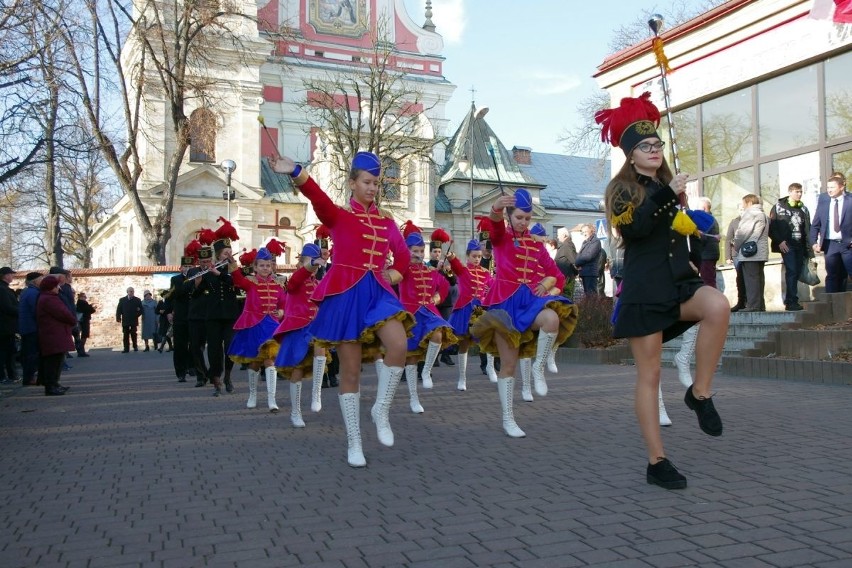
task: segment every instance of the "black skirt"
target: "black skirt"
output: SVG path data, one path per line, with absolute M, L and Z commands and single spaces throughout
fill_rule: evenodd
M 664 343 L 679 336 L 697 322 L 680 321 L 680 305 L 690 299 L 704 283 L 700 278 L 677 282 L 678 297 L 670 302 L 649 304 L 641 303 L 625 303 L 619 302 L 615 320 L 613 334 L 615 338 L 626 338 L 647 336 L 662 331 Z

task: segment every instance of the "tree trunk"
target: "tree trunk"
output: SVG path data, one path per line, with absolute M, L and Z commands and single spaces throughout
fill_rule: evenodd
M 55 134 L 59 104 L 58 84 L 54 81 L 49 81 L 49 90 L 50 94 L 48 114 L 45 126 L 45 164 L 46 168 L 45 175 L 45 191 L 48 209 L 47 214 L 46 241 L 45 240 L 51 266 L 57 266 L 62 267 L 64 262 L 64 253 L 62 245 L 62 236 L 58 206 L 56 195 Z

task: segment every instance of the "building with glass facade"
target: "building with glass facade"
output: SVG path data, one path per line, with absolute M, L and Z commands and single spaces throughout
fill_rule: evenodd
M 767 212 L 794 181 L 805 187 L 803 200 L 813 214 L 817 198 L 831 172 L 838 171 L 852 178 L 852 26 L 810 16 L 814 0 L 731 0 L 683 25 L 660 33 L 672 72 L 667 73 L 675 138 L 681 170 L 691 175 L 689 197 L 708 196 L 723 233 L 731 220 L 737 216 L 742 197 L 750 192 L 760 196 Z M 605 58 L 595 77 L 616 105 L 621 98 L 649 91 L 662 112 L 665 108 L 660 68 L 652 50 L 650 27 L 648 41 Z M 666 115 L 658 131 L 672 148 Z M 622 167 L 624 156 L 613 151 L 612 172 Z M 767 302 L 771 277 L 767 273 Z M 674 164 L 672 153 L 666 157 Z

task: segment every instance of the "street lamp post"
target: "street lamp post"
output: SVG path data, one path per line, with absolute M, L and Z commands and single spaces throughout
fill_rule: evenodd
M 232 174 L 236 168 L 236 163 L 232 160 L 229 159 L 222 162 L 220 166 L 222 170 L 224 170 L 226 174 L 226 183 L 227 187 L 225 191 L 223 191 L 223 197 L 227 202 L 227 220 L 230 221 L 230 204 L 233 199 L 235 199 L 235 192 L 231 188 L 231 182 Z

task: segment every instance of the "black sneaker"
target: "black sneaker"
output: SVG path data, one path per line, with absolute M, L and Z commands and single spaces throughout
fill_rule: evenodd
M 233 393 L 234 391 L 234 387 L 232 381 L 229 379 L 225 379 L 224 383 L 225 385 L 225 389 L 227 393 Z
M 786 311 L 800 311 L 804 309 L 803 306 L 798 303 L 793 303 L 795 304 L 788 304 L 785 308 Z
M 181 377 L 179 377 L 178 380 L 179 383 L 183 383 L 187 382 L 187 380 L 185 376 Z
M 687 487 L 687 479 L 681 474 L 677 470 L 673 464 L 667 458 L 660 458 L 656 464 L 648 464 L 646 474 L 646 480 L 648 484 L 654 484 L 667 489 L 682 489 Z
M 693 386 L 690 386 L 686 392 L 684 400 L 687 406 L 696 413 L 701 430 L 711 436 L 721 436 L 723 429 L 721 418 L 715 408 L 711 398 L 696 398 L 693 393 Z

